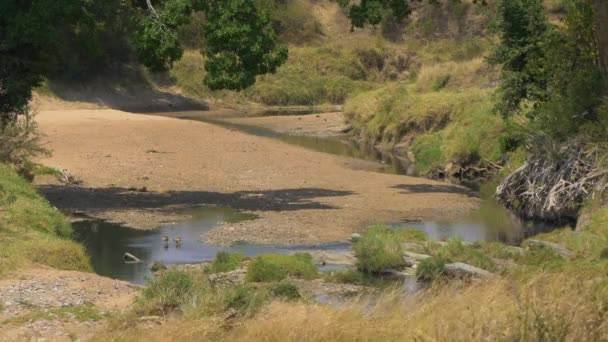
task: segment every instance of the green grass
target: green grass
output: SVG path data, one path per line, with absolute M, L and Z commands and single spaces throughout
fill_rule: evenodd
M 394 230 L 385 226 L 372 226 L 365 231 L 357 242 L 353 246 L 354 253 L 357 260 L 357 265 L 358 269 L 367 273 L 376 273 L 387 269 L 398 268 L 404 266 L 404 262 L 402 257 L 403 251 L 401 244 Z
M 417 267 L 416 272 L 417 279 L 424 281 L 432 281 L 440 277 L 444 274 L 444 268 L 445 264 L 449 263 L 450 261 L 440 254 L 438 254 L 429 258 L 422 260 Z
M 215 273 L 232 271 L 238 268 L 245 258 L 245 255 L 241 253 L 218 252 L 211 266 L 210 270 Z
M 255 257 L 248 265 L 247 272 L 247 280 L 250 282 L 270 282 L 281 281 L 289 276 L 304 279 L 313 279 L 319 276 L 318 268 L 313 264 L 310 254 L 281 255 L 277 254 L 264 254 Z
M 173 268 L 165 272 L 162 276 L 149 281 L 148 286 L 145 287 L 137 298 L 136 302 L 139 310 L 149 313 L 163 313 L 178 308 L 190 297 L 194 290 L 195 286 L 195 282 L 194 277 L 190 274 Z M 154 312 L 156 310 L 159 312 Z
M 64 216 L 41 196 L 37 192 L 32 184 L 20 177 L 8 167 L 0 165 L 0 242 L 3 246 L 0 250 L 0 276 L 24 266 L 35 264 L 41 264 L 60 269 L 88 271 L 92 269 L 83 247 L 70 240 L 72 232 L 71 227 Z
M 89 304 L 85 304 L 83 305 L 52 309 L 43 311 L 37 311 L 15 317 L 5 321 L 2 323 L 19 324 L 23 324 L 36 321 L 45 320 L 51 321 L 60 320 L 74 319 L 78 321 L 99 321 L 107 318 L 107 314 L 102 313 L 100 310 L 93 305 Z
M 168 315 L 172 313 L 180 313 L 189 319 L 198 319 L 226 313 L 235 314 L 241 317 L 248 317 L 254 314 L 261 308 L 274 299 L 290 301 L 302 299 L 299 290 L 293 283 L 286 281 L 261 283 L 227 284 L 209 283 L 208 278 L 208 272 L 204 269 L 185 271 L 173 268 L 154 279 L 150 280 L 148 286 L 142 289 L 131 312 L 125 316 L 123 320 L 136 319 L 141 316 L 152 315 Z
M 286 281 L 281 282 L 273 285 L 270 290 L 275 297 L 280 298 L 286 300 L 294 300 L 299 299 L 302 297 L 296 285 L 290 282 Z

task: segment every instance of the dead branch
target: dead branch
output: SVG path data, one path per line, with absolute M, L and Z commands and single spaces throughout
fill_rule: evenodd
M 608 185 L 608 171 L 600 166 L 605 154 L 597 146 L 580 143 L 572 143 L 562 146 L 556 146 L 546 140 L 534 142 L 529 149 L 529 155 L 525 164 L 503 180 L 496 192 L 496 198 L 509 208 L 516 211 L 524 218 L 557 221 L 568 219 L 576 219 L 580 208 L 585 202 L 603 193 Z

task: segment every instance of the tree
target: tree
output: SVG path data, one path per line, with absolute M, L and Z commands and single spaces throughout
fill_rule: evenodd
M 179 28 L 189 23 L 193 12 L 202 11 L 207 15 L 203 30 L 207 40 L 205 48 L 207 75 L 204 81 L 213 89 L 225 89 L 240 90 L 252 85 L 257 75 L 273 72 L 287 60 L 287 48 L 279 43 L 266 14 L 258 10 L 254 0 L 157 0 L 155 5 L 149 0 L 106 0 L 102 1 L 84 0 L 2 0 L 0 4 L 0 129 L 26 110 L 33 88 L 40 84 L 44 76 L 54 75 L 72 70 L 76 74 L 86 72 L 81 68 L 73 68 L 84 65 L 97 68 L 119 55 L 118 51 L 131 42 L 139 61 L 153 71 L 166 70 L 183 55 L 183 51 L 178 33 Z M 81 63 L 90 57 L 89 63 Z M 74 59 L 72 55 L 83 57 Z
M 495 63 L 502 65 L 502 78 L 498 93 L 496 108 L 505 118 L 519 113 L 526 115 L 531 121 L 532 126 L 559 140 L 565 140 L 574 135 L 581 133 L 597 138 L 603 139 L 608 131 L 601 113 L 598 109 L 607 88 L 602 72 L 600 53 L 598 46 L 594 8 L 588 0 L 572 0 L 567 3 L 567 14 L 564 21 L 565 27 L 559 28 L 548 23 L 544 11 L 542 0 L 501 0 L 498 7 L 499 27 L 501 38 L 501 43 L 490 60 Z
M 407 17 L 411 12 L 410 2 L 419 1 L 421 0 L 362 0 L 357 3 L 353 3 L 349 0 L 338 0 L 340 6 L 347 9 L 347 14 L 351 21 L 352 29 L 357 28 L 361 28 L 367 25 L 377 25 L 381 23 L 383 18 L 387 16 L 391 16 L 397 21 L 401 21 Z M 487 0 L 472 0 L 475 3 L 487 4 Z M 431 4 L 437 4 L 442 0 L 427 0 Z M 445 0 L 457 3 L 462 1 L 461 0 Z

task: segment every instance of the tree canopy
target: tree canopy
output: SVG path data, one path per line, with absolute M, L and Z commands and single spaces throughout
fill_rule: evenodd
M 134 51 L 139 62 L 154 71 L 166 70 L 183 55 L 183 50 L 178 33 L 179 29 L 190 22 L 193 12 L 203 12 L 206 18 L 200 30 L 204 32 L 206 42 L 202 51 L 206 57 L 207 76 L 204 81 L 210 88 L 240 90 L 252 85 L 257 75 L 273 72 L 287 60 L 287 48 L 279 42 L 266 13 L 258 9 L 255 0 L 106 0 L 102 1 L 86 0 L 3 0 L 0 5 L 0 127 L 15 118 L 17 114 L 24 112 L 31 97 L 31 92 L 42 80 L 44 76 L 55 74 L 82 74 L 93 68 L 98 68 L 129 57 L 130 48 Z

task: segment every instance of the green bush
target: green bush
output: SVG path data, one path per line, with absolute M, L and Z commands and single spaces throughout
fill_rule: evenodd
M 425 259 L 420 262 L 416 271 L 416 275 L 419 280 L 426 281 L 432 281 L 438 278 L 444 274 L 444 268 L 445 264 L 451 262 L 446 258 L 440 254 L 438 254 L 426 259 Z
M 318 275 L 318 269 L 312 261 L 312 257 L 308 254 L 283 255 L 275 254 L 265 254 L 255 257 L 249 264 L 247 270 L 247 280 L 251 282 L 266 282 L 281 281 L 289 276 L 306 279 L 315 279 Z
M 293 300 L 301 298 L 301 295 L 298 290 L 297 286 L 290 282 L 283 281 L 279 283 L 275 284 L 271 287 L 271 291 L 274 296 L 286 300 Z
M 369 273 L 374 273 L 393 268 L 402 267 L 404 263 L 402 256 L 402 247 L 397 234 L 391 228 L 384 226 L 373 226 L 363 233 L 360 239 L 354 244 L 353 248 L 357 261 L 357 265 L 360 270 Z
M 255 312 L 267 302 L 269 298 L 268 292 L 265 289 L 253 287 L 246 285 L 242 285 L 232 290 L 227 297 L 226 303 L 228 308 L 237 310 L 242 316 L 246 316 Z
M 494 261 L 476 248 L 476 245 L 468 245 L 457 239 L 451 239 L 446 246 L 442 247 L 437 254 L 441 254 L 445 259 L 449 259 L 453 262 L 462 262 L 490 271 L 496 271 L 497 267 Z M 477 247 L 481 248 L 482 246 Z
M 193 276 L 186 272 L 175 269 L 170 269 L 159 277 L 149 281 L 148 286 L 144 288 L 136 300 L 140 310 L 149 313 L 163 313 L 169 309 L 175 309 L 186 302 L 189 298 L 194 290 L 195 284 Z
M 238 268 L 241 263 L 244 259 L 245 255 L 241 253 L 218 252 L 211 266 L 211 271 L 215 273 L 232 271 Z

